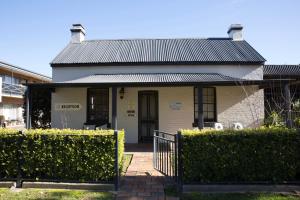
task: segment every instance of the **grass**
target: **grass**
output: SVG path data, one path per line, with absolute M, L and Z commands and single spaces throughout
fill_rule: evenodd
M 133 155 L 134 154 L 124 154 L 123 159 L 123 163 L 121 175 L 123 176 L 125 175 L 128 168 L 131 162 Z
M 111 200 L 113 199 L 113 195 L 111 193 L 105 192 L 90 191 L 84 190 L 75 190 L 53 189 L 19 189 L 15 190 L 5 189 L 1 188 L 3 189 L 0 189 L 0 200 L 51 200 L 76 200 L 80 199 L 89 200 Z
M 4 188 L 0 188 L 0 200 L 56 200 L 75 200 L 79 199 L 84 200 L 112 200 L 114 196 L 110 193 L 106 192 L 102 192 L 82 190 L 76 190 L 54 189 L 20 189 L 12 190 Z M 133 155 L 134 154 L 124 154 L 123 161 L 122 171 L 122 175 L 126 175 L 125 174 L 131 162 Z
M 265 193 L 256 193 L 234 194 L 230 193 L 226 194 L 217 193 L 213 194 L 202 194 L 198 192 L 193 192 L 195 193 L 185 193 L 181 196 L 180 200 L 300 200 L 300 196 L 292 195 L 279 194 Z M 168 196 L 179 196 L 179 195 L 176 190 L 176 188 L 170 186 L 165 188 L 165 194 Z
M 287 195 L 279 194 L 262 194 L 264 193 L 256 194 L 206 194 L 194 193 L 190 193 L 188 194 L 184 194 L 182 198 L 180 199 L 185 200 L 300 200 L 300 196 Z

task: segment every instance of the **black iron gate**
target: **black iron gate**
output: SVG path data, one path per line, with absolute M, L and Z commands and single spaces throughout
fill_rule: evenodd
M 156 130 L 154 131 L 153 140 L 153 164 L 154 168 L 160 172 L 175 183 L 177 186 L 177 190 L 181 190 L 182 175 L 181 154 L 181 133 L 174 134 Z

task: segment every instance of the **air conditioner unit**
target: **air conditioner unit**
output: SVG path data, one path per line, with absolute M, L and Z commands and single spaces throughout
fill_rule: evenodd
M 235 122 L 234 124 L 233 122 L 232 128 L 235 130 L 242 130 L 243 129 L 243 125 L 241 123 L 237 122 Z
M 223 130 L 224 128 L 222 124 L 220 123 L 214 123 L 214 129 L 217 130 Z

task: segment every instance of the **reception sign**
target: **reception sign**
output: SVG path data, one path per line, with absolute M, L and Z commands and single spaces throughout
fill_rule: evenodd
M 80 110 L 82 106 L 80 105 L 82 104 L 76 103 L 57 103 L 59 104 L 55 104 L 55 110 L 60 111 L 76 111 Z

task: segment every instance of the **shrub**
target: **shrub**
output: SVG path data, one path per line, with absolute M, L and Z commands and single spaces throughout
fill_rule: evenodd
M 265 125 L 268 127 L 285 127 L 285 124 L 284 119 L 282 115 L 283 114 L 275 111 L 272 111 L 265 120 Z
M 262 181 L 271 182 L 278 182 L 300 180 L 300 135 L 297 130 L 284 128 L 261 128 L 259 129 L 248 129 L 236 131 L 231 130 L 217 131 L 204 131 L 182 130 L 183 136 L 183 161 L 184 181 L 189 183 L 194 182 L 200 182 L 204 183 L 215 182 L 258 182 Z
M 52 129 L 40 130 L 42 129 L 28 130 L 22 135 L 14 131 L 4 129 L 0 129 L 0 174 L 2 179 L 16 179 L 18 172 L 17 161 L 21 162 L 22 179 L 45 180 L 56 180 L 73 181 L 88 182 L 111 181 L 115 175 L 114 164 L 115 158 L 114 153 L 115 145 L 114 130 L 79 130 L 63 129 L 65 130 Z M 118 137 L 119 145 L 119 163 L 121 168 L 121 164 L 124 148 L 124 131 L 119 131 Z M 20 152 L 21 159 L 18 160 L 18 149 Z

